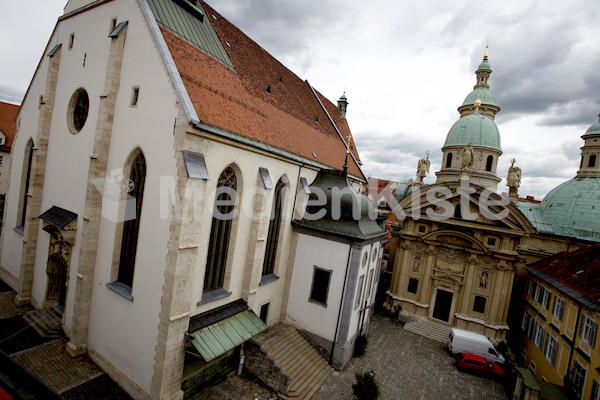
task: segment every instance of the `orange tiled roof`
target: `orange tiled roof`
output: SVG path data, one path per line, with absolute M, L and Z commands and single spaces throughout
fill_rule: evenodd
M 340 170 L 345 160 L 345 145 L 326 115 L 308 83 L 302 80 L 205 3 L 201 4 L 209 14 L 214 14 L 217 18 L 210 21 L 235 67 L 234 71 L 187 42 L 161 27 L 161 30 L 199 118 L 201 122 L 290 152 Z M 347 122 L 342 116 L 339 109 L 322 95 L 315 92 L 345 139 L 350 132 Z M 357 164 L 349 158 L 349 174 L 365 179 Z M 353 143 L 353 155 L 359 160 Z M 265 85 L 270 85 L 270 93 L 265 89 Z
M 6 141 L 4 145 L 0 146 L 0 149 L 10 151 L 16 130 L 16 123 L 15 119 L 18 112 L 20 106 L 7 103 L 3 102 L 0 102 L 0 129 L 6 137 Z
M 530 268 L 540 272 L 544 275 L 580 293 L 595 303 L 600 303 L 600 244 L 595 246 L 585 247 L 573 252 L 562 252 L 538 261 L 530 265 Z

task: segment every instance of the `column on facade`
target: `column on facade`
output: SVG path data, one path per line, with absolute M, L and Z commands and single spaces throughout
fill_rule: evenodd
M 26 219 L 24 228 L 20 275 L 17 284 L 17 295 L 15 299 L 16 303 L 28 303 L 31 299 L 32 285 L 38 234 L 39 230 L 39 222 L 37 218 L 41 213 L 42 194 L 45 176 L 46 163 L 51 123 L 53 114 L 61 55 L 61 47 L 50 56 L 43 98 L 44 102 L 40 107 L 37 136 L 34 143 L 34 155 L 32 159 L 29 192 L 24 194 L 27 198 Z
M 473 282 L 477 273 L 477 255 L 470 254 L 466 261 L 465 270 L 465 275 L 463 279 L 463 283 L 461 299 L 461 303 L 459 307 L 461 314 L 470 314 L 470 305 L 471 307 L 470 299 L 473 289 Z
M 248 242 L 248 249 L 242 289 L 242 296 L 248 303 L 251 308 L 258 309 L 258 305 L 253 303 L 257 289 L 262 276 L 262 269 L 263 265 L 270 219 L 268 217 L 271 211 L 268 205 L 272 203 L 274 190 L 268 190 L 263 187 L 262 178 L 259 176 L 255 184 L 256 191 L 252 209 L 253 213 Z M 258 217 L 259 216 L 264 216 L 264 218 Z
M 488 318 L 495 321 L 493 322 L 501 322 L 500 318 L 501 318 L 500 314 L 501 312 L 500 307 L 504 308 L 504 304 L 500 304 L 500 299 L 507 297 L 503 292 L 505 281 L 505 270 L 506 266 L 505 262 L 501 260 L 495 271 L 495 276 L 494 287 L 492 292 L 492 303 L 489 310 L 488 314 Z
M 422 304 L 426 304 L 430 296 L 432 280 L 434 264 L 435 264 L 435 256 L 434 252 L 435 248 L 435 245 L 430 245 L 426 252 L 427 255 L 422 277 L 421 290 L 419 298 L 419 302 Z
M 410 265 L 410 255 L 411 241 L 401 240 L 399 250 L 397 253 L 397 260 L 402 260 L 398 263 L 397 261 L 395 271 L 399 271 L 394 281 L 394 287 L 393 294 L 399 295 L 403 292 L 404 288 L 400 284 L 406 284 L 408 277 L 408 265 Z
M 192 273 L 198 262 L 197 258 L 202 226 L 196 219 L 195 215 L 202 215 L 203 202 L 199 201 L 182 219 L 174 217 L 170 225 L 170 236 L 165 264 L 166 268 L 164 275 L 165 279 L 162 290 L 161 305 L 155 349 L 154 366 L 154 372 L 151 387 L 152 399 L 178 400 L 183 398 L 183 392 L 181 388 L 182 376 L 185 360 L 185 333 L 189 328 L 193 290 Z M 175 158 L 177 158 L 178 180 L 176 189 L 179 196 L 186 201 L 192 201 L 205 198 L 206 181 L 184 178 L 186 174 L 181 154 L 181 137 L 185 136 L 185 126 L 178 128 L 175 144 Z M 180 115 L 177 121 L 187 121 L 184 115 Z M 200 207 L 197 211 L 194 207 Z
M 126 25 L 118 36 L 111 38 L 110 48 L 108 60 L 103 93 L 100 97 L 100 102 L 94 140 L 93 154 L 90 158 L 83 218 L 81 241 L 74 300 L 71 339 L 67 346 L 67 350 L 73 357 L 86 352 L 94 278 L 102 205 L 102 195 L 95 187 L 93 182 L 108 175 L 107 168 L 117 93 L 120 85 L 121 67 L 127 27 Z

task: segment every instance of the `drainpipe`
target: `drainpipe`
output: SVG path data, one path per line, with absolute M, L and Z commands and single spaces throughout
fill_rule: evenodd
M 575 350 L 575 343 L 577 339 L 577 337 L 579 333 L 579 328 L 581 321 L 581 312 L 583 305 L 579 304 L 574 333 L 573 343 L 570 350 L 569 354 L 569 358 L 567 368 L 567 378 L 569 375 L 569 373 L 573 359 L 573 354 Z
M 338 315 L 337 319 L 336 328 L 330 353 L 329 365 L 332 365 L 333 361 L 333 357 L 338 334 L 341 316 L 342 307 L 343 307 L 346 290 L 346 284 L 348 276 L 349 270 L 349 266 L 351 258 L 352 248 L 353 244 L 353 240 L 350 240 L 350 246 L 348 256 L 347 263 L 344 280 L 343 284 L 343 288 Z

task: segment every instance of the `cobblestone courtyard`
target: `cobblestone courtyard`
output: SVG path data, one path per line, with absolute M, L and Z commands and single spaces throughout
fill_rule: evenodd
M 374 371 L 376 380 L 380 383 L 381 400 L 406 400 L 444 399 L 469 400 L 473 399 L 504 400 L 511 398 L 502 382 L 459 371 L 454 364 L 454 359 L 448 355 L 444 344 L 418 335 L 403 329 L 403 324 L 375 314 L 372 320 L 370 329 L 369 342 L 366 353 L 361 357 L 352 359 L 341 372 L 335 372 L 314 396 L 311 400 L 349 400 L 353 399 L 352 385 L 355 380 L 354 371 Z M 267 400 L 272 391 L 256 382 L 232 375 L 222 383 L 199 394 L 193 400 L 226 400 L 249 399 Z
M 376 380 L 380 383 L 381 400 L 416 399 L 510 399 L 503 383 L 489 378 L 482 377 L 459 371 L 454 364 L 454 359 L 447 354 L 445 344 L 423 337 L 403 329 L 401 323 L 376 315 L 372 320 L 370 328 L 369 341 L 365 355 L 352 359 L 342 372 L 337 372 L 329 378 L 313 398 L 313 400 L 351 399 L 355 371 L 374 371 Z

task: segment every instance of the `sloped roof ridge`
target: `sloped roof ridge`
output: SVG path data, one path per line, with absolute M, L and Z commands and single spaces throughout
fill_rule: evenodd
M 16 117 L 20 109 L 19 105 L 9 103 L 0 101 L 0 129 L 6 138 L 4 145 L 0 146 L 0 149 L 6 149 L 10 150 L 16 131 Z
M 223 129 L 318 162 L 332 168 L 342 168 L 346 149 L 344 142 L 336 131 L 335 126 L 340 130 L 342 138 L 351 134 L 346 120 L 341 117 L 341 111 L 321 94 L 314 95 L 307 82 L 302 80 L 203 1 L 201 4 L 207 15 L 204 21 L 210 21 L 217 36 L 225 48 L 236 70 L 229 69 L 207 54 L 163 28 L 162 33 L 201 123 Z M 357 162 L 350 162 L 349 173 L 367 181 Z M 327 113 L 331 114 L 334 124 L 328 121 Z M 318 103 L 323 99 L 324 108 Z

